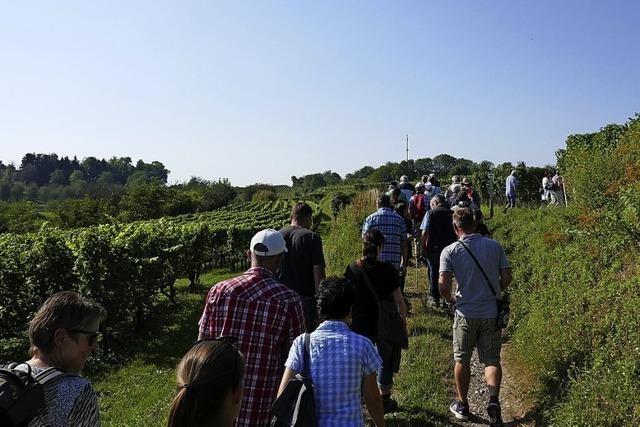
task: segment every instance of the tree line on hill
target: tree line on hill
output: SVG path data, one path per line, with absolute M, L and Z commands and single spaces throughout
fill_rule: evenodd
M 533 202 L 539 199 L 539 187 L 545 169 L 527 166 L 522 162 L 496 165 L 486 160 L 478 163 L 446 154 L 441 154 L 434 157 L 387 163 L 378 167 L 365 166 L 342 177 L 337 172 L 329 171 L 296 177 L 292 175 L 292 187 L 257 183 L 244 187 L 233 187 L 227 179 L 209 181 L 195 177 L 187 182 L 167 186 L 169 172 L 159 160 L 149 163 L 139 160 L 134 165 L 130 157 L 113 157 L 108 160 L 89 157 L 82 160 L 50 154 L 24 154 L 19 168 L 0 162 L 0 233 L 35 231 L 46 221 L 59 228 L 72 228 L 104 223 L 125 222 L 213 210 L 227 205 L 235 200 L 250 202 L 275 200 L 278 196 L 299 197 L 327 186 L 356 184 L 363 185 L 387 183 L 405 174 L 414 182 L 424 175 L 435 172 L 445 186 L 452 175 L 469 176 L 485 201 L 488 199 L 488 172 L 494 173 L 493 191 L 499 200 L 504 190 L 504 180 L 513 168 L 519 171 L 519 200 Z

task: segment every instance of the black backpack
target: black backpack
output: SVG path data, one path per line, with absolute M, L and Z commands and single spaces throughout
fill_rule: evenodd
M 0 425 L 12 427 L 26 426 L 39 410 L 45 406 L 44 388 L 44 384 L 59 377 L 67 374 L 56 368 L 50 368 L 45 370 L 39 374 L 34 376 L 31 370 L 31 366 L 25 363 L 22 364 L 12 363 L 0 368 Z M 26 371 L 20 369 L 16 369 L 18 365 L 23 365 L 27 367 Z
M 298 374 L 292 379 L 288 383 L 282 394 L 276 399 L 271 408 L 271 414 L 270 427 L 316 427 L 318 426 L 315 408 L 315 401 L 313 391 L 313 384 L 309 373 L 310 357 L 310 336 L 307 332 L 304 337 L 304 355 L 303 370 L 302 374 Z

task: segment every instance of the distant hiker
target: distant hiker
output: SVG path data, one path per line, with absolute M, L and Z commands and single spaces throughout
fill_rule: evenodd
M 400 183 L 398 186 L 408 200 L 415 194 L 415 190 L 414 186 L 410 183 L 408 177 L 404 174 L 400 179 Z
M 398 202 L 393 207 L 394 211 L 403 218 L 405 225 L 405 234 L 404 239 L 406 240 L 407 252 L 407 259 L 411 259 L 413 256 L 413 250 L 412 245 L 409 244 L 409 240 L 413 237 L 413 223 L 409 216 L 407 206 L 402 202 Z M 400 284 L 402 292 L 404 292 L 405 283 L 406 279 L 406 268 L 401 267 L 399 271 L 400 273 Z
M 455 366 L 454 373 L 458 398 L 450 404 L 450 410 L 457 419 L 465 420 L 469 419 L 469 406 L 467 398 L 470 380 L 470 361 L 474 348 L 477 348 L 479 359 L 485 366 L 484 372 L 490 397 L 487 409 L 492 426 L 502 426 L 499 396 L 502 373 L 500 362 L 501 330 L 496 327 L 497 309 L 496 297 L 507 288 L 512 279 L 510 266 L 503 249 L 498 242 L 474 233 L 474 223 L 473 214 L 470 209 L 460 209 L 453 214 L 454 229 L 459 240 L 446 247 L 442 252 L 440 263 L 439 288 L 442 295 L 454 312 L 453 339 Z M 455 296 L 451 294 L 452 277 L 455 276 L 457 285 Z M 474 260 L 473 255 L 488 278 L 487 280 Z M 496 296 L 490 291 L 489 286 L 493 286 Z
M 378 372 L 377 381 L 383 401 L 385 412 L 391 412 L 397 408 L 397 402 L 391 398 L 394 372 L 399 372 L 401 353 L 401 348 L 386 342 L 379 342 L 377 338 L 378 330 L 378 307 L 376 299 L 395 303 L 401 316 L 406 319 L 407 311 L 395 269 L 387 262 L 380 261 L 379 256 L 385 244 L 384 236 L 377 229 L 370 229 L 363 237 L 362 257 L 356 262 L 348 266 L 344 274 L 355 286 L 355 300 L 352 311 L 351 330 L 370 339 L 376 346 L 382 361 L 382 365 Z M 371 291 L 371 287 L 375 292 L 375 297 Z
M 291 210 L 290 225 L 281 229 L 280 232 L 284 238 L 287 250 L 278 275 L 279 280 L 289 288 L 293 290 L 301 297 L 307 333 L 313 331 L 317 324 L 317 312 L 315 299 L 316 291 L 320 283 L 325 277 L 325 263 L 321 238 L 319 235 L 309 230 L 312 222 L 313 209 L 306 203 L 296 203 Z
M 443 194 L 433 196 L 431 200 L 431 210 L 426 214 L 420 227 L 422 231 L 421 240 L 422 244 L 421 246 L 425 254 L 428 268 L 430 304 L 437 307 L 440 307 L 440 294 L 438 286 L 438 279 L 440 259 L 440 254 L 445 247 L 455 241 L 456 238 L 452 224 L 452 212 L 446 205 Z
M 551 189 L 553 196 L 555 199 L 555 205 L 560 206 L 565 206 L 564 193 L 564 189 L 563 180 L 562 176 L 560 176 L 558 170 L 554 175 L 551 179 L 552 183 L 552 189 Z
M 392 200 L 392 206 L 399 201 L 405 202 L 408 207 L 410 198 L 406 197 L 406 196 L 399 188 L 397 182 L 393 181 L 389 184 L 388 190 L 385 194 L 389 196 L 390 200 Z
M 276 230 L 267 229 L 254 234 L 247 254 L 251 259 L 251 268 L 241 275 L 214 285 L 208 293 L 203 313 L 199 323 L 199 339 L 212 339 L 223 336 L 234 336 L 238 338 L 238 349 L 246 360 L 246 373 L 244 382 L 245 394 L 239 416 L 235 423 L 235 427 L 265 427 L 269 425 L 270 407 L 275 399 L 279 381 L 282 375 L 286 355 L 294 339 L 305 331 L 304 319 L 300 296 L 276 280 L 276 273 L 281 264 L 287 249 L 283 236 Z
M 518 181 L 516 177 L 516 170 L 512 170 L 510 175 L 506 178 L 505 187 L 505 194 L 507 199 L 507 203 L 503 211 L 506 212 L 508 208 L 515 208 L 516 202 L 516 189 L 518 185 Z
M 432 186 L 432 189 L 433 195 L 440 194 L 442 193 L 442 190 L 440 186 L 440 181 L 436 178 L 434 174 L 430 174 L 433 176 L 430 176 L 429 180 L 429 184 L 433 185 Z
M 479 192 L 474 189 L 472 181 L 466 177 L 462 181 L 462 185 L 465 189 L 465 191 L 471 202 L 479 209 L 481 205 L 481 200 Z
M 458 203 L 458 196 L 461 189 L 462 188 L 460 184 L 457 184 L 451 187 L 450 190 L 451 190 L 450 195 L 446 200 L 446 204 L 451 208 L 455 207 Z
M 107 314 L 102 306 L 72 291 L 63 291 L 55 294 L 48 298 L 35 314 L 29 324 L 30 360 L 14 368 L 26 372 L 30 370 L 32 375 L 43 381 L 44 406 L 40 408 L 27 424 L 31 427 L 62 426 L 78 426 L 97 427 L 101 425 L 97 396 L 89 381 L 77 374 L 83 369 L 88 356 L 97 349 L 101 323 L 105 320 Z M 0 425 L 6 425 L 0 413 Z M 48 375 L 55 375 L 44 382 Z
M 438 189 L 441 189 L 441 185 L 440 180 L 438 180 L 435 174 L 436 173 L 430 173 L 429 176 L 429 182 L 434 186 L 434 190 L 437 186 Z
M 436 187 L 435 187 L 430 183 L 426 183 L 424 189 L 425 203 L 427 206 L 427 211 L 431 209 L 431 207 L 430 202 L 434 195 L 438 194 L 440 193 L 435 192 Z
M 352 283 L 343 278 L 332 277 L 324 280 L 320 285 L 317 302 L 321 323 L 315 331 L 309 335 L 309 372 L 312 383 L 318 426 L 364 426 L 362 399 L 376 427 L 384 427 L 384 416 L 382 400 L 376 382 L 376 373 L 381 365 L 381 359 L 371 340 L 350 330 L 347 322 L 352 313 L 352 307 L 354 300 L 354 291 Z M 289 381 L 304 371 L 306 334 L 297 337 L 289 352 L 278 394 L 283 393 Z
M 452 182 L 451 183 L 445 192 L 445 197 L 448 201 L 452 196 L 453 194 L 458 192 L 461 186 L 460 179 L 461 178 L 457 175 L 453 175 L 451 180 Z
M 431 196 L 431 194 L 427 197 L 425 193 L 425 187 L 424 183 L 420 182 L 416 184 L 416 194 L 412 196 L 410 200 L 409 209 L 410 217 L 417 226 L 421 223 L 423 218 L 426 213 L 430 208 L 429 203 Z
M 365 219 L 362 229 L 362 237 L 369 229 L 376 229 L 384 235 L 385 243 L 379 258 L 380 261 L 389 262 L 395 267 L 399 275 L 404 272 L 408 256 L 408 245 L 406 229 L 406 224 L 403 218 L 391 209 L 390 197 L 385 194 L 379 194 L 377 202 L 378 210 Z
M 231 427 L 239 413 L 244 392 L 243 383 L 245 368 L 244 359 L 236 348 L 237 340 L 233 337 L 222 337 L 218 339 L 200 341 L 193 346 L 181 360 L 176 369 L 177 391 L 170 408 L 167 427 L 217 426 L 224 427 Z
M 549 178 L 550 173 L 545 170 L 541 185 L 542 189 L 541 200 L 544 202 L 548 202 L 548 205 L 555 204 L 555 196 L 552 191 L 553 186 L 550 176 Z

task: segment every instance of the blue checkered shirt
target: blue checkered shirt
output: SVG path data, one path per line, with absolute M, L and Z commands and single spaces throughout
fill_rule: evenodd
M 382 362 L 377 350 L 369 339 L 350 331 L 347 325 L 341 321 L 330 320 L 322 322 L 310 337 L 310 372 L 314 387 L 314 394 L 319 427 L 363 427 L 364 423 L 361 388 L 363 377 L 377 371 Z M 298 373 L 303 372 L 304 350 L 304 334 L 295 339 L 285 365 Z
M 363 235 L 370 229 L 374 228 L 381 232 L 384 236 L 385 240 L 378 261 L 389 262 L 397 268 L 400 268 L 401 254 L 401 242 L 406 239 L 407 227 L 403 218 L 390 208 L 380 208 L 374 213 L 368 216 L 364 222 L 362 231 Z

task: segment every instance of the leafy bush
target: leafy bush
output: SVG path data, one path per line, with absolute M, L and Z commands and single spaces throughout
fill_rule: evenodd
M 512 322 L 510 329 L 514 349 L 535 375 L 535 391 L 542 406 L 548 423 L 556 425 L 637 425 L 640 420 L 640 410 L 635 393 L 640 387 L 640 346 L 640 286 L 640 272 L 637 268 L 638 247 L 626 245 L 624 238 L 610 233 L 605 236 L 594 230 L 592 221 L 585 221 L 583 214 L 571 210 L 553 209 L 517 210 L 506 215 L 498 214 L 490 223 L 494 236 L 504 244 L 514 272 L 514 282 L 512 286 Z

